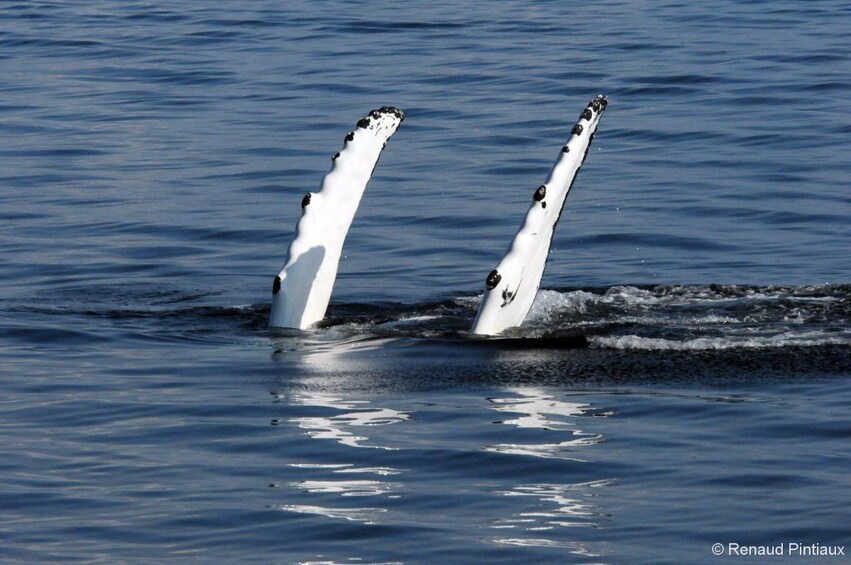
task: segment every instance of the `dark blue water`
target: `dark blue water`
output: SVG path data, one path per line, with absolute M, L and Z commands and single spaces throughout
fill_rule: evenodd
M 1 2 L 0 15 L 0 562 L 561 563 L 845 562 L 790 555 L 791 544 L 850 547 L 851 285 L 850 238 L 851 10 L 846 2 L 478 3 L 292 2 L 206 3 L 174 2 Z M 346 132 L 370 109 L 390 103 L 406 110 L 407 120 L 388 145 L 350 231 L 327 323 L 308 334 L 267 330 L 271 280 L 283 262 L 305 192 L 317 188 Z M 611 101 L 559 227 L 540 295 L 526 325 L 501 342 L 467 339 L 486 275 L 502 255 L 585 102 L 602 91 Z M 730 556 L 731 545 L 785 546 L 784 558 Z M 722 543 L 725 557 L 713 557 L 712 544 Z

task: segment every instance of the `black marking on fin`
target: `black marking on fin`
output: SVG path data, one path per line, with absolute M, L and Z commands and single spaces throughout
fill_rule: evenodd
M 574 135 L 580 135 L 583 131 L 583 127 L 582 125 L 577 123 L 573 128 L 571 133 Z
M 562 153 L 569 153 L 570 149 L 571 148 L 567 145 L 564 145 L 562 149 Z
M 589 120 L 590 121 L 593 117 L 593 112 L 590 108 L 586 108 L 583 112 L 581 117 L 583 118 L 581 119 Z
M 311 193 L 308 193 L 304 195 L 304 196 L 301 203 L 301 207 L 304 209 L 305 208 L 310 204 L 312 197 Z
M 274 295 L 278 294 L 281 288 L 281 280 L 279 276 L 276 276 L 273 283 L 273 295 Z
M 345 141 L 349 142 L 353 140 L 354 138 L 354 132 L 350 132 L 346 135 L 345 140 Z
M 358 128 L 364 129 L 368 127 L 371 123 L 371 121 L 367 118 L 362 118 L 356 124 Z
M 516 293 L 510 291 L 507 287 L 502 294 L 503 302 L 501 307 L 505 307 L 512 303 L 516 296 Z
M 492 290 L 498 285 L 501 280 L 501 276 L 495 268 L 488 275 L 486 281 L 486 286 L 488 290 Z
M 340 157 L 340 152 L 336 152 L 331 158 L 332 161 L 334 161 L 338 158 Z
M 384 106 L 376 111 L 379 114 L 392 114 L 401 121 L 403 121 L 405 116 L 403 111 L 398 108 L 390 106 Z
M 546 194 L 546 187 L 545 185 L 541 185 L 535 192 L 533 196 L 534 200 L 538 202 L 540 202 L 545 198 Z

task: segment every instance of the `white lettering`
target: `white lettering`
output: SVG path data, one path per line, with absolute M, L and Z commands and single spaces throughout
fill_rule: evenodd
M 800 542 L 788 542 L 775 545 L 746 545 L 735 542 L 729 542 L 725 544 L 717 543 L 712 545 L 712 554 L 719 556 L 725 554 L 729 556 L 798 556 L 828 556 L 832 557 L 839 556 L 845 556 L 845 546 L 829 546 L 818 543 L 805 544 Z
M 787 543 L 788 555 L 803 556 L 845 556 L 845 546 L 826 546 L 816 543 L 806 545 L 796 542 Z
M 727 555 L 746 556 L 781 556 L 785 555 L 785 549 L 783 543 L 773 546 L 765 546 L 743 545 L 733 542 L 728 543 Z

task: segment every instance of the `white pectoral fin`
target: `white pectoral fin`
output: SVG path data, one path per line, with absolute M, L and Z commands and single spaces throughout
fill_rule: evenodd
M 346 135 L 343 149 L 333 157 L 332 169 L 325 177 L 318 192 L 306 194 L 302 200 L 302 215 L 296 227 L 296 234 L 289 248 L 285 264 L 274 280 L 270 327 L 305 329 L 323 319 L 331 296 L 344 241 L 365 189 L 387 140 L 395 133 L 404 117 L 402 110 L 390 107 L 384 107 L 373 111 L 357 123 L 357 128 Z
M 590 102 L 573 128 L 570 138 L 563 148 L 546 182 L 535 191 L 532 204 L 521 227 L 515 236 L 507 252 L 495 269 L 488 274 L 483 297 L 471 333 L 481 335 L 497 335 L 509 328 L 519 326 L 525 319 L 535 299 L 545 267 L 555 228 L 561 215 L 566 198 L 586 157 L 600 118 L 608 103 L 607 98 L 601 94 Z

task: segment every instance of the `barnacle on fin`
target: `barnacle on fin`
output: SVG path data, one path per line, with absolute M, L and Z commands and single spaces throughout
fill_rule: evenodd
M 492 290 L 498 285 L 501 280 L 501 276 L 498 271 L 494 269 L 488 275 L 486 281 L 486 286 L 488 290 Z

